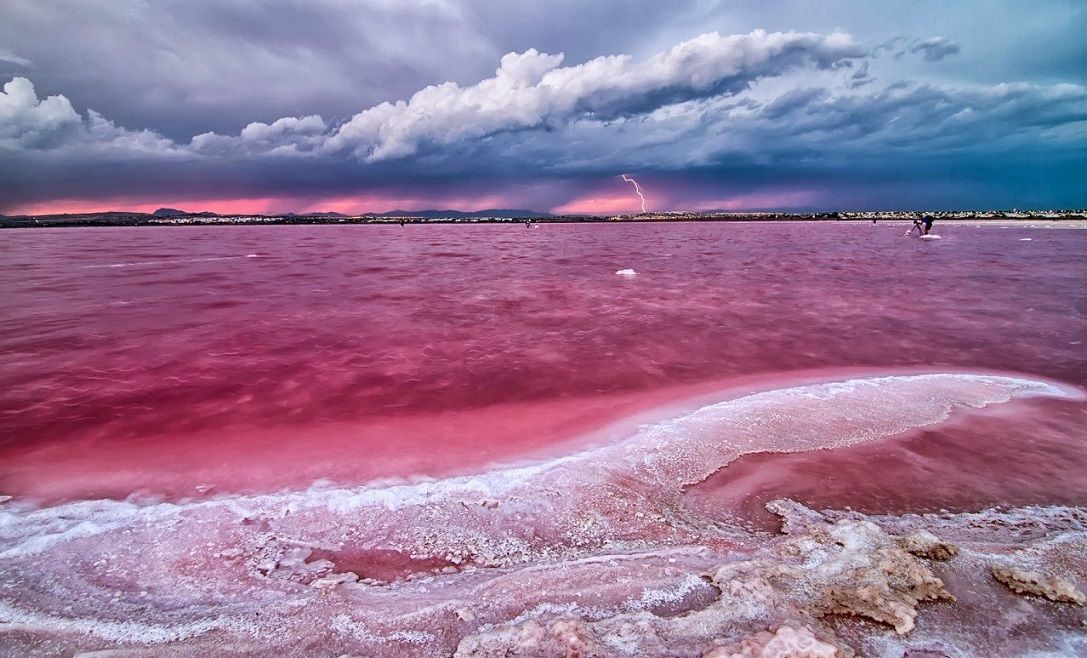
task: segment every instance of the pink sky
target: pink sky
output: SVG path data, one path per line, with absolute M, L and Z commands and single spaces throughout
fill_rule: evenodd
M 767 190 L 745 194 L 704 199 L 678 199 L 659 192 L 656 201 L 651 188 L 645 190 L 647 211 L 705 211 L 718 209 L 735 211 L 809 207 L 819 200 L 822 194 L 811 190 Z M 556 214 L 598 214 L 602 215 L 636 213 L 640 211 L 640 199 L 631 191 L 617 193 L 599 193 L 578 197 L 553 208 L 552 212 Z
M 7 209 L 6 214 L 16 215 L 23 214 L 34 215 L 115 211 L 150 212 L 163 207 L 180 209 L 191 212 L 211 211 L 221 214 L 265 214 L 317 212 L 339 212 L 345 214 L 360 214 L 370 212 L 385 212 L 398 209 L 410 210 L 443 209 L 475 210 L 510 207 L 510 200 L 500 195 L 478 195 L 433 198 L 406 196 L 356 195 L 329 197 L 317 199 L 294 197 L 264 197 L 161 199 L 151 202 L 138 198 L 117 197 L 102 199 L 67 199 L 27 204 Z
M 34 215 L 115 211 L 151 212 L 163 206 L 193 212 L 210 211 L 222 214 L 265 214 L 319 212 L 337 212 L 345 214 L 379 213 L 395 210 L 453 209 L 471 211 L 492 208 L 527 208 L 558 214 L 614 215 L 640 212 L 640 200 L 629 186 L 605 184 L 595 191 L 583 194 L 551 207 L 539 206 L 522 198 L 540 190 L 515 190 L 505 194 L 501 193 L 434 196 L 363 194 L 324 197 L 320 198 L 281 196 L 222 198 L 156 199 L 153 203 L 139 197 L 116 197 L 101 199 L 66 199 L 26 204 L 7 209 L 5 213 Z M 732 196 L 707 196 L 703 190 L 694 190 L 691 197 L 683 198 L 674 191 L 651 185 L 646 189 L 647 211 L 685 210 L 692 211 L 720 209 L 738 211 L 783 208 L 806 208 L 816 203 L 823 196 L 814 190 L 764 190 Z M 690 194 L 693 190 L 683 189 L 681 193 Z
M 640 202 L 637 196 L 632 193 L 627 193 L 610 195 L 604 194 L 597 194 L 574 199 L 553 208 L 551 212 L 555 214 L 587 214 L 602 215 L 635 213 L 640 211 Z M 653 210 L 654 206 L 649 202 L 646 209 Z

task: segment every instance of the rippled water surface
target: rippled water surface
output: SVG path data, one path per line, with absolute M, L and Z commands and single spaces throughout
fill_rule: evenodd
M 0 234 L 0 311 L 5 329 L 0 338 L 0 491 L 52 500 L 143 491 L 174 496 L 229 490 L 266 490 L 324 479 L 340 482 L 471 472 L 492 463 L 563 451 L 563 442 L 635 411 L 750 380 L 806 369 L 1009 370 L 1077 384 L 1087 384 L 1087 231 L 943 226 L 941 242 L 902 238 L 900 227 L 888 224 L 684 224 L 598 225 L 325 226 L 16 230 Z M 1074 405 L 1052 410 L 1082 424 L 1084 411 Z M 637 276 L 615 276 L 629 267 Z

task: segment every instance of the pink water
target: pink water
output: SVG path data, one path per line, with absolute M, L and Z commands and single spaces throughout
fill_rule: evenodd
M 0 567 L 9 591 L 0 595 L 0 653 L 50 655 L 50 648 L 168 645 L 189 656 L 308 639 L 306 654 L 449 655 L 462 637 L 540 606 L 588 605 L 588 617 L 640 609 L 668 619 L 716 599 L 697 572 L 770 541 L 746 530 L 777 528 L 762 505 L 787 496 L 817 508 L 852 508 L 871 514 L 981 509 L 997 505 L 1087 505 L 1087 346 L 1087 230 L 940 225 L 938 242 L 904 238 L 899 224 L 678 224 L 208 227 L 18 230 L 0 232 L 0 495 Z M 313 584 L 349 571 L 364 579 L 327 596 Z M 595 570 L 617 559 L 627 575 L 604 584 Z M 468 601 L 486 601 L 469 619 L 457 611 Z
M 563 449 L 561 443 L 635 411 L 750 379 L 812 369 L 1001 370 L 1087 385 L 1087 231 L 945 227 L 939 243 L 907 239 L 891 224 L 729 224 L 358 227 L 319 226 L 5 231 L 0 264 L 4 333 L 0 337 L 0 492 L 51 500 L 100 495 L 122 497 L 136 490 L 180 496 L 204 490 L 267 490 L 325 479 L 340 482 L 471 472 L 492 463 Z M 635 268 L 635 278 L 614 276 L 622 268 Z

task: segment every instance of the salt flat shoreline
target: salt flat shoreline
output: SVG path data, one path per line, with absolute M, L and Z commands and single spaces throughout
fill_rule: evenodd
M 772 655 L 853 656 L 1021 656 L 1082 654 L 1087 511 L 1081 506 L 1043 505 L 933 513 L 877 514 L 838 508 L 817 509 L 790 498 L 771 499 L 765 506 L 779 521 L 772 531 L 750 530 L 722 508 L 693 506 L 686 487 L 747 450 L 813 450 L 876 442 L 904 431 L 944 423 L 967 408 L 979 413 L 1021 398 L 1083 399 L 1081 390 L 1027 377 L 966 373 L 885 373 L 775 388 L 706 404 L 659 422 L 639 425 L 629 436 L 548 461 L 417 483 L 338 486 L 330 484 L 251 495 L 226 493 L 203 500 L 75 500 L 40 508 L 19 500 L 0 500 L 0 571 L 13 583 L 0 594 L 0 616 L 7 653 L 28 657 L 110 650 L 162 656 L 289 655 L 302 635 L 324 655 L 497 657 L 502 656 L 672 656 L 728 658 Z M 737 434 L 728 443 L 703 430 L 724 422 Z M 800 421 L 766 432 L 786 411 Z
M 13 584 L 0 593 L 0 625 L 10 655 L 40 656 L 105 650 L 177 656 L 230 655 L 291 655 L 300 636 L 327 655 L 492 657 L 499 656 L 683 656 L 709 658 L 766 655 L 762 647 L 789 649 L 776 655 L 868 656 L 889 655 L 1028 656 L 1054 649 L 1061 655 L 1082 654 L 1087 512 L 1082 506 L 1036 505 L 936 513 L 868 514 L 841 507 L 818 509 L 786 497 L 769 501 L 765 508 L 779 520 L 772 531 L 749 530 L 723 508 L 693 505 L 686 487 L 746 450 L 817 450 L 883 440 L 904 430 L 942 424 L 966 408 L 977 412 L 1024 397 L 1081 399 L 1082 392 L 1040 379 L 971 373 L 884 373 L 880 375 L 773 388 L 700 406 L 658 423 L 641 425 L 625 438 L 544 462 L 416 483 L 311 487 L 256 494 L 225 493 L 203 500 L 78 500 L 43 508 L 19 501 L 0 501 L 0 570 Z M 700 429 L 724 422 L 745 438 L 725 443 Z M 801 424 L 767 430 L 790 409 Z M 816 422 L 804 441 L 798 428 Z

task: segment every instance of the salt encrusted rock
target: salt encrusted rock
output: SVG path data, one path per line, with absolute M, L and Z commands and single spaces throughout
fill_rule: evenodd
M 766 509 L 780 518 L 782 522 L 782 532 L 786 534 L 796 534 L 802 532 L 806 529 L 824 527 L 828 521 L 824 515 L 812 510 L 800 503 L 789 499 L 775 499 L 765 504 Z
M 782 517 L 784 531 L 792 537 L 780 550 L 800 563 L 798 589 L 804 585 L 821 591 L 821 599 L 809 603 L 816 615 L 835 614 L 856 615 L 893 626 L 900 635 L 913 629 L 919 602 L 938 599 L 955 600 L 941 581 L 920 561 L 901 547 L 896 540 L 870 521 L 840 520 L 831 525 L 825 517 L 793 501 L 779 500 L 768 503 L 767 508 Z
M 932 560 L 945 561 L 957 555 L 959 551 L 957 546 L 943 541 L 932 533 L 925 530 L 919 530 L 899 538 L 899 545 L 906 551 L 916 556 Z
M 830 529 L 829 534 L 833 543 L 842 547 L 839 554 L 831 557 L 818 569 L 831 572 L 821 605 L 825 613 L 857 615 L 893 626 L 900 635 L 913 630 L 918 602 L 938 599 L 955 600 L 941 581 L 922 563 L 898 546 L 894 540 L 872 523 L 840 521 Z
M 264 575 L 267 576 L 276 570 L 279 565 L 277 560 L 271 559 L 266 559 L 261 561 L 256 565 L 256 569 Z
M 922 528 L 899 525 L 894 535 L 870 521 L 855 517 L 835 519 L 791 501 L 778 501 L 770 507 L 782 517 L 785 536 L 739 560 L 726 562 L 706 571 L 707 599 L 678 615 L 659 615 L 648 609 L 631 609 L 598 619 L 581 618 L 579 609 L 567 609 L 529 619 L 521 618 L 494 625 L 484 624 L 459 642 L 455 656 L 477 658 L 488 656 L 558 658 L 564 657 L 689 655 L 707 658 L 853 658 L 855 650 L 834 634 L 835 626 L 824 617 L 840 614 L 853 615 L 891 626 L 901 635 L 913 630 L 922 601 L 955 600 L 931 569 L 927 559 L 949 559 L 959 549 Z M 1065 581 L 1030 572 L 1016 572 L 1018 588 L 1059 600 L 1083 602 L 1083 595 Z M 972 553 L 947 566 L 965 568 L 978 564 Z M 919 656 L 939 654 L 915 649 Z M 890 643 L 890 630 L 882 631 Z
M 702 658 L 842 658 L 848 654 L 835 644 L 819 640 L 811 630 L 803 626 L 797 628 L 782 626 L 775 632 L 763 631 L 744 638 L 739 644 L 719 647 L 704 654 Z
M 831 614 L 852 614 L 892 626 L 900 634 L 912 630 L 920 601 L 954 598 L 922 561 L 902 548 L 896 538 L 868 521 L 842 520 L 834 523 L 798 504 L 774 506 L 783 519 L 789 535 L 771 551 L 743 561 L 725 563 L 707 576 L 718 593 L 713 602 L 676 617 L 662 617 L 643 610 L 591 621 L 568 615 L 499 625 L 462 639 L 455 655 L 461 658 L 491 656 L 613 656 L 620 647 L 626 655 L 660 655 L 677 641 L 700 648 L 707 658 L 847 658 L 855 655 L 848 646 L 841 644 L 819 617 Z
M 461 641 L 455 654 L 456 658 L 503 656 L 509 657 L 548 656 L 580 656 L 584 658 L 607 655 L 588 622 L 578 618 L 559 618 L 549 622 L 546 626 L 532 619 L 516 626 L 500 628 L 465 638 Z
M 454 611 L 456 615 L 460 620 L 468 622 L 474 621 L 476 617 L 472 610 L 466 607 L 458 608 Z
M 351 583 L 358 582 L 359 576 L 353 572 L 345 572 L 347 573 L 332 574 L 318 578 L 309 584 L 318 590 L 329 590 L 334 588 L 343 583 Z
M 1029 571 L 1013 567 L 991 566 L 991 572 L 995 578 L 1014 592 L 1021 594 L 1029 594 L 1043 597 L 1056 602 L 1064 602 L 1083 606 L 1087 598 L 1084 594 L 1068 581 L 1058 576 L 1048 576 L 1036 571 Z

